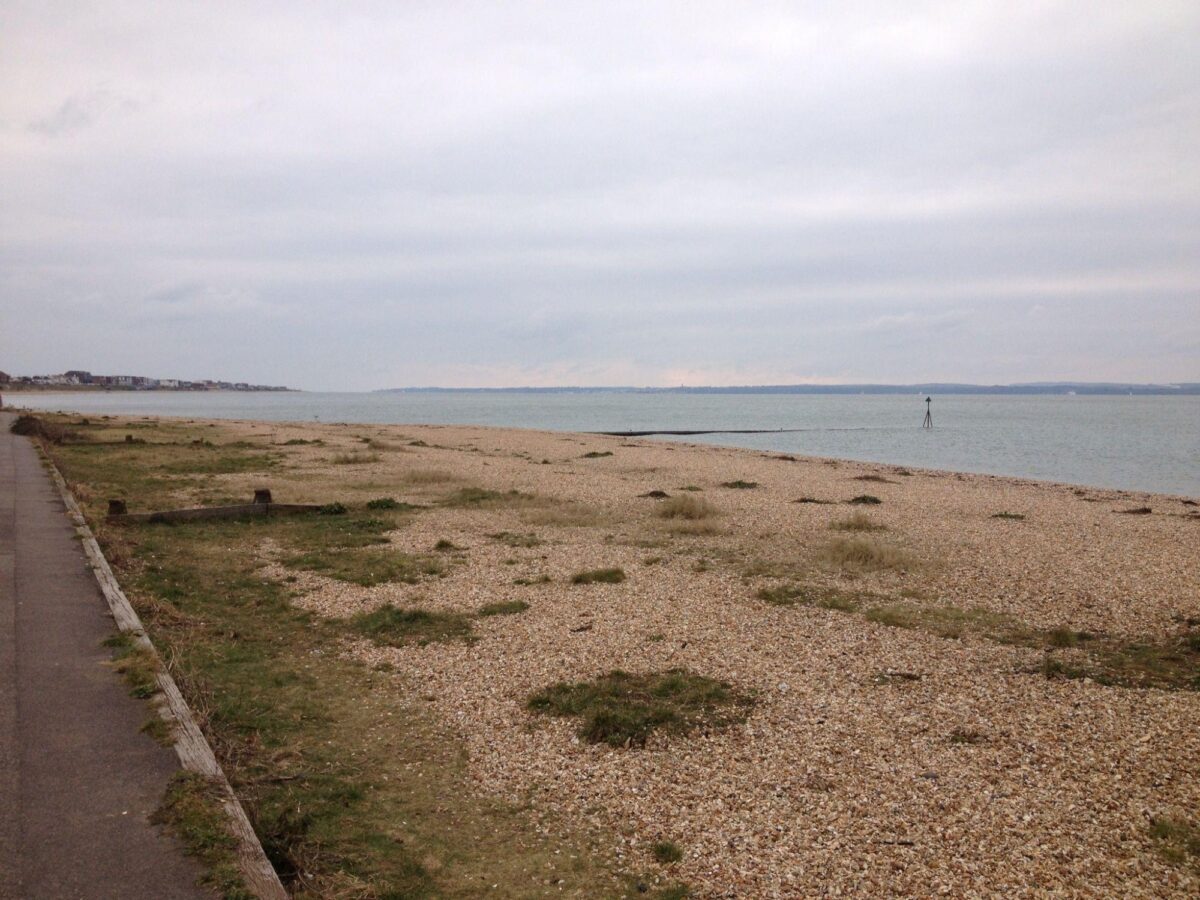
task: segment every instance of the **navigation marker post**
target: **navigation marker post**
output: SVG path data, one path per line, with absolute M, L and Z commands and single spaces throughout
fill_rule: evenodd
M 922 426 L 925 429 L 932 429 L 933 426 L 931 414 L 931 397 L 926 397 L 927 409 Z

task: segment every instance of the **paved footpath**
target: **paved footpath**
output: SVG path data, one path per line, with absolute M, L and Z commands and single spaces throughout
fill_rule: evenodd
M 0 414 L 0 900 L 57 900 L 63 898 L 140 900 L 213 897 L 195 885 L 200 871 L 171 838 L 148 821 L 178 764 L 174 753 L 138 731 L 152 710 L 146 703 L 131 698 L 120 677 L 105 665 L 110 653 L 100 644 L 116 630 L 56 489 L 29 440 L 9 433 L 13 414 Z

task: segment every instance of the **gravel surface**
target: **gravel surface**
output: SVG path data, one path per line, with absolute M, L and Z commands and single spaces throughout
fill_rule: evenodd
M 239 424 L 234 428 L 261 441 L 321 437 L 321 446 L 289 447 L 289 462 L 270 480 L 277 500 L 359 503 L 382 494 L 429 506 L 389 536 L 397 550 L 429 553 L 440 538 L 463 548 L 445 578 L 364 588 L 282 568 L 276 547 L 262 548 L 266 574 L 296 579 L 297 604 L 340 618 L 386 604 L 468 612 L 498 601 L 525 600 L 528 611 L 475 620 L 476 641 L 392 648 L 354 642 L 345 651 L 396 668 L 462 736 L 479 791 L 550 808 L 608 831 L 630 865 L 685 880 L 700 897 L 795 897 L 821 895 L 1197 896 L 1200 869 L 1166 859 L 1149 833 L 1154 817 L 1175 815 L 1200 825 L 1200 692 L 1105 687 L 1087 680 L 1049 680 L 1039 671 L 1043 651 L 970 636 L 956 640 L 872 623 L 859 614 L 803 606 L 775 607 L 755 598 L 759 588 L 794 582 L 877 596 L 888 602 L 987 610 L 1037 629 L 1066 627 L 1118 638 L 1166 639 L 1200 616 L 1200 514 L 1187 499 L 1050 484 L 653 441 L 466 427 Z M 757 698 L 745 724 L 625 750 L 581 744 L 569 720 L 531 716 L 524 706 L 529 695 L 554 681 L 587 679 L 617 668 L 644 673 L 675 667 L 726 680 Z M 854 574 L 822 561 L 822 550 L 840 535 L 829 524 L 860 510 L 885 527 L 869 539 L 904 552 L 904 567 Z M 654 513 L 660 500 L 638 496 L 656 489 L 677 495 L 687 485 L 719 510 L 712 534 L 680 534 Z M 528 493 L 480 510 L 437 505 L 451 491 L 466 485 Z M 574 572 L 620 566 L 629 577 L 621 584 L 571 585 Z M 666 867 L 652 861 L 650 847 L 663 839 L 679 845 L 684 859 Z M 543 544 L 513 548 L 490 536 L 502 532 L 535 533 Z M 377 453 L 378 461 L 333 466 L 335 453 Z M 226 475 L 230 487 L 243 490 L 259 479 Z M 845 505 L 859 494 L 876 495 L 879 505 Z M 720 486 L 739 479 L 759 486 L 740 490 Z

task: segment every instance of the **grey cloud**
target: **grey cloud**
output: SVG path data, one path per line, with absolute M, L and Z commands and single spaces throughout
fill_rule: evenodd
M 0 130 L 0 209 L 0 352 L 6 371 L 102 366 L 104 352 L 150 374 L 210 374 L 323 388 L 498 379 L 613 378 L 649 383 L 684 378 L 1033 380 L 1054 377 L 1200 380 L 1194 350 L 1200 334 L 1200 71 L 1195 53 L 1200 7 L 1168 1 L 1092 8 L 1033 2 L 1018 4 L 819 5 L 611 4 L 214 5 L 123 5 L 102 16 L 26 4 L 11 16 L 12 47 L 45 49 L 8 55 L 0 121 L 37 123 L 33 130 Z M 289 349 L 264 353 L 243 335 L 267 330 Z

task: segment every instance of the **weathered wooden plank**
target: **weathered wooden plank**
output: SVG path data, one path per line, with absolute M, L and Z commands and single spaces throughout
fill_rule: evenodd
M 144 513 L 130 513 L 106 516 L 105 521 L 110 524 L 119 525 L 157 523 L 168 523 L 216 519 L 228 519 L 263 516 L 275 516 L 314 513 L 321 509 L 320 505 L 310 504 L 254 503 L 220 507 L 208 507 L 172 510 Z

